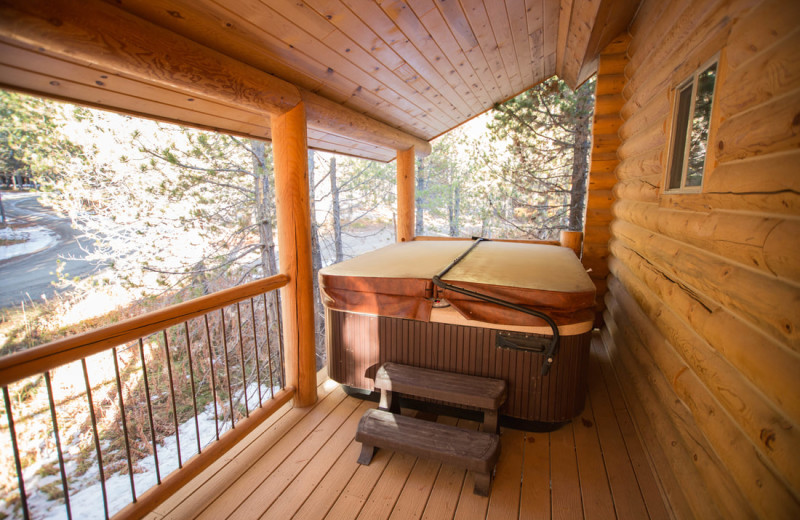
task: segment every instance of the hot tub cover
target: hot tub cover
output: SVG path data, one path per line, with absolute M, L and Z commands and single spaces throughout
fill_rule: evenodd
M 471 241 L 416 241 L 394 244 L 323 269 L 319 271 L 320 288 L 325 306 L 335 310 L 426 321 L 430 320 L 431 310 L 436 300 L 446 301 L 467 319 L 509 325 L 543 325 L 544 321 L 533 316 L 434 286 L 431 279 L 472 245 Z M 481 293 L 548 314 L 559 326 L 593 320 L 595 288 L 582 265 L 571 249 L 548 245 L 488 241 L 481 243 L 442 278 L 446 283 Z

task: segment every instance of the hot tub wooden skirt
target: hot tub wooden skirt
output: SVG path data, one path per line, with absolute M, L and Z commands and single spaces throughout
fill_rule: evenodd
M 561 337 L 558 353 L 548 375 L 541 376 L 543 357 L 541 353 L 508 348 L 509 341 L 498 340 L 498 335 L 513 338 L 521 333 L 506 333 L 496 329 L 341 312 L 328 309 L 326 313 L 326 328 L 329 377 L 338 383 L 373 392 L 376 372 L 382 364 L 389 361 L 413 366 L 505 380 L 508 386 L 508 399 L 500 409 L 501 415 L 528 421 L 558 423 L 571 420 L 583 410 L 585 400 L 591 331 Z M 548 336 L 528 334 L 527 338 L 544 338 Z

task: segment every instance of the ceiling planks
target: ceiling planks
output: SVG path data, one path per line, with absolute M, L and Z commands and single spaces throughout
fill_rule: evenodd
M 575 87 L 594 73 L 597 52 L 629 24 L 639 0 L 102 0 L 113 10 L 119 9 L 252 68 L 297 86 L 307 97 L 316 93 L 323 108 L 317 112 L 318 123 L 332 111 L 322 98 L 426 141 L 431 139 L 556 74 Z M 97 64 L 27 48 L 18 41 L 6 41 L 0 49 L 0 83 L 10 87 L 119 111 L 255 137 L 269 136 L 268 116 L 252 103 L 236 103 L 235 99 L 198 95 L 198 91 L 159 83 L 130 71 L 103 69 Z M 395 151 L 370 142 L 362 126 L 360 138 L 346 134 L 348 125 L 330 125 L 308 132 L 312 147 L 381 160 L 391 160 Z M 93 83 L 101 73 L 109 79 L 101 86 Z M 26 63 L 23 51 L 39 55 Z

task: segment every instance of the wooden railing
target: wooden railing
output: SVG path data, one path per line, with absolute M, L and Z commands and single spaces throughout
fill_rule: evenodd
M 59 422 L 64 420 L 68 403 L 86 399 L 100 486 L 105 517 L 111 516 L 103 457 L 109 455 L 108 434 L 98 424 L 98 418 L 107 418 L 111 407 L 118 421 L 110 423 L 121 431 L 125 454 L 112 453 L 118 464 L 113 472 L 129 475 L 130 503 L 114 514 L 115 519 L 139 518 L 145 515 L 218 458 L 294 396 L 294 388 L 286 386 L 278 292 L 291 278 L 281 274 L 165 308 L 98 329 L 0 358 L 0 385 L 3 391 L 6 425 L 10 434 L 22 515 L 27 519 L 30 514 L 19 442 L 20 426 L 25 420 L 49 420 L 57 455 L 63 501 L 69 519 L 73 514 Z M 154 461 L 156 484 L 137 494 L 132 450 L 138 444 L 138 453 L 149 452 Z M 165 439 L 174 437 L 178 467 L 162 478 L 158 459 Z M 15 421 L 15 413 L 35 392 L 47 393 L 46 405 Z M 56 395 L 53 382 L 56 377 L 74 387 L 84 386 L 68 398 Z M 213 432 L 203 445 L 199 416 L 209 421 L 213 403 Z M 111 357 L 104 370 L 90 369 L 101 356 Z M 128 423 L 131 416 L 140 422 L 136 440 Z M 193 430 L 195 440 L 181 443 L 181 435 Z M 84 384 L 74 381 L 78 362 Z M 180 449 L 188 446 L 197 453 L 188 457 Z M 93 392 L 102 392 L 102 403 L 93 398 Z M 183 396 L 183 407 L 177 406 Z

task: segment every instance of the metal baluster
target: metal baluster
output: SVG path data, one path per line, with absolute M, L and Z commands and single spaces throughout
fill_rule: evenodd
M 161 484 L 160 472 L 157 451 L 156 431 L 154 427 L 153 418 L 151 399 L 147 374 L 146 362 L 144 354 L 143 340 L 140 337 L 139 342 L 139 348 L 140 356 L 143 372 L 143 377 L 145 385 L 149 424 L 150 427 L 154 458 L 157 480 L 157 484 Z
M 195 424 L 196 426 L 197 442 L 198 454 L 201 453 L 201 446 L 199 426 L 197 407 L 195 385 L 193 373 L 191 350 L 189 332 L 188 321 L 184 323 L 185 327 L 185 331 L 190 377 Z
M 271 347 L 270 334 L 269 321 L 268 308 L 266 296 L 266 293 L 262 294 L 264 303 L 265 317 L 265 324 L 267 332 L 266 339 L 267 343 L 268 355 L 269 378 L 270 380 L 270 398 L 274 397 L 273 367 L 271 357 Z
M 87 396 L 94 439 L 98 462 L 101 487 L 104 508 L 105 518 L 109 518 L 107 495 L 101 449 L 93 403 L 89 379 L 87 366 L 85 358 L 81 359 L 83 369 Z
M 162 333 L 164 338 L 166 358 L 168 371 L 171 404 L 173 412 L 173 421 L 175 429 L 177 453 L 178 457 L 178 467 L 182 469 L 182 462 L 179 430 L 177 412 L 174 391 L 173 377 L 171 367 L 171 359 L 167 330 L 165 329 Z
M 71 508 L 69 498 L 69 492 L 60 438 L 57 420 L 56 411 L 53 395 L 51 380 L 49 371 L 44 372 L 52 421 L 59 463 L 59 467 L 61 475 L 62 487 L 65 499 L 65 503 L 67 514 L 67 518 L 71 520 Z
M 220 309 L 222 320 L 222 330 L 223 342 L 225 357 L 225 362 L 227 379 L 227 383 L 229 395 L 229 404 L 230 408 L 232 429 L 236 428 L 235 427 L 234 413 L 231 386 L 231 378 L 230 373 L 227 343 L 227 334 L 225 324 L 224 309 Z
M 119 371 L 116 347 L 112 347 L 112 351 L 114 358 L 114 364 L 116 380 L 122 423 L 125 445 L 132 497 L 133 503 L 137 500 L 134 480 L 132 463 L 127 425 L 121 381 Z
M 10 398 L 7 386 L 3 386 L 3 392 L 6 411 L 14 456 L 18 482 L 18 487 L 22 504 L 24 520 L 30 519 L 28 507 L 20 458 L 16 439 L 16 435 L 11 406 Z
M 255 304 L 253 298 L 250 298 L 251 314 L 255 359 L 256 365 L 257 379 L 259 402 L 259 407 L 263 405 L 262 401 L 261 378 L 260 375 L 260 362 L 258 352 L 258 341 L 256 331 L 256 326 L 254 306 Z
M 213 355 L 207 313 L 204 316 L 205 327 L 209 352 L 210 370 L 213 400 L 214 406 L 215 428 L 216 439 L 219 440 L 219 433 L 218 416 L 216 387 L 215 384 Z
M 282 320 L 281 303 L 279 291 L 275 290 L 274 292 L 276 301 L 276 310 L 278 314 L 277 318 L 279 345 L 279 354 L 281 374 L 281 378 L 280 387 L 281 389 L 285 388 L 286 375 L 285 371 L 284 352 L 284 344 L 282 332 Z
M 249 410 L 247 392 L 247 384 L 245 360 L 243 347 L 242 324 L 241 319 L 240 304 L 238 301 L 236 305 L 238 325 L 238 330 L 240 351 L 242 370 L 242 378 L 246 416 L 249 417 Z

